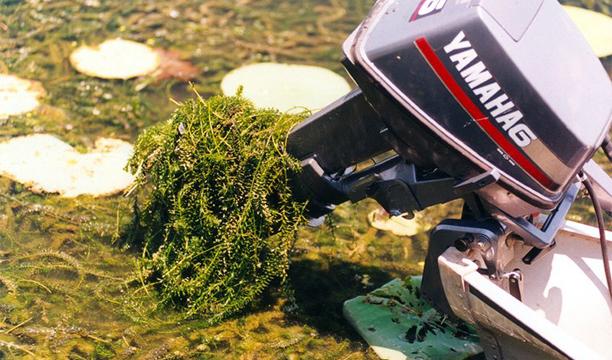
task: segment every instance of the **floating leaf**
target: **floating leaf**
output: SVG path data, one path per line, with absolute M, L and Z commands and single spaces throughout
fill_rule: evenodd
M 199 74 L 201 70 L 189 62 L 181 59 L 181 55 L 175 51 L 156 49 L 155 51 L 157 52 L 160 58 L 160 64 L 157 70 L 152 75 L 158 80 L 170 79 L 172 78 L 185 81 L 195 79 Z
M 379 230 L 385 231 L 389 231 L 398 236 L 413 236 L 417 234 L 428 230 L 431 226 L 427 224 L 423 224 L 421 219 L 423 215 L 417 214 L 412 219 L 408 219 L 402 216 L 390 216 L 383 208 L 379 208 L 368 213 L 368 221 L 371 226 Z
M 612 17 L 593 11 L 573 6 L 564 6 L 564 8 L 567 12 L 572 20 L 583 34 L 598 57 L 603 58 L 612 55 Z
M 96 141 L 95 147 L 91 152 L 84 154 L 79 153 L 70 145 L 51 135 L 41 134 L 14 138 L 0 145 L 0 173 L 28 186 L 34 191 L 41 192 L 58 193 L 66 197 L 74 197 L 85 194 L 97 196 L 113 194 L 125 189 L 133 181 L 133 177 L 123 170 L 132 152 L 132 145 L 120 140 L 101 138 Z
M 234 95 L 242 85 L 243 89 L 243 96 L 250 100 L 257 106 L 263 108 L 274 108 L 284 112 L 300 112 L 306 109 L 311 110 L 317 110 L 322 108 L 349 92 L 351 87 L 342 77 L 328 69 L 314 66 L 272 63 L 260 63 L 241 67 L 230 72 L 223 79 L 221 85 L 222 90 L 225 95 Z
M 118 39 L 107 40 L 97 46 L 93 47 L 84 45 L 76 49 L 70 56 L 70 62 L 77 71 L 90 76 L 106 79 L 127 79 L 149 74 L 156 70 L 160 64 L 160 56 L 156 51 L 146 45 L 133 41 L 116 38 Z
M 39 105 L 38 99 L 43 96 L 45 92 L 40 83 L 33 81 L 20 78 L 12 75 L 0 74 L 0 118 L 7 117 L 11 115 L 16 115 L 32 111 Z

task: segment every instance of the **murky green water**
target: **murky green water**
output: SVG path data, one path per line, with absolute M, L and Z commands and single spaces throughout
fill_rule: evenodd
M 35 195 L 12 181 L 0 177 L 0 357 L 97 359 L 118 358 L 166 359 L 175 358 L 268 358 L 359 359 L 375 357 L 341 317 L 342 301 L 372 289 L 394 277 L 420 273 L 425 252 L 426 234 L 402 238 L 368 227 L 365 214 L 377 206 L 371 202 L 341 207 L 335 214 L 336 224 L 333 231 L 304 229 L 296 246 L 289 289 L 273 289 L 241 316 L 207 329 L 198 320 L 184 321 L 172 309 L 158 309 L 154 291 L 135 270 L 138 254 L 121 245 L 123 226 L 130 221 L 133 200 L 122 197 L 63 199 L 54 195 Z M 0 0 L 0 72 L 9 72 L 25 78 L 41 81 L 47 92 L 43 106 L 29 115 L 11 117 L 0 124 L 0 139 L 35 133 L 52 133 L 81 149 L 91 147 L 98 136 L 108 136 L 132 141 L 143 128 L 166 119 L 175 106 L 172 101 L 192 96 L 188 85 L 178 80 L 154 81 L 148 78 L 124 81 L 99 80 L 76 73 L 67 61 L 69 53 L 82 43 L 94 44 L 117 36 L 176 51 L 202 70 L 193 85 L 202 96 L 219 93 L 219 82 L 226 72 L 244 63 L 274 61 L 321 65 L 343 74 L 340 64 L 340 43 L 369 10 L 370 0 L 280 1 L 269 0 L 157 1 L 94 0 L 74 1 Z M 426 211 L 426 222 L 435 223 L 448 214 L 457 214 L 459 203 Z M 572 216 L 577 219 L 592 220 L 585 202 Z

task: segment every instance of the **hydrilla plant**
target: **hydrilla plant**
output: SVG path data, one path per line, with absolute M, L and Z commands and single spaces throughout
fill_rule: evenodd
M 275 279 L 286 279 L 290 253 L 298 228 L 303 222 L 304 204 L 294 200 L 290 186 L 290 174 L 298 169 L 298 163 L 285 152 L 286 137 L 291 127 L 302 119 L 304 115 L 289 115 L 270 109 L 258 109 L 239 95 L 232 97 L 217 96 L 206 100 L 200 98 L 182 103 L 169 120 L 145 131 L 137 140 L 134 154 L 128 164 L 129 170 L 136 175 L 136 185 L 146 197 L 136 213 L 135 223 L 139 230 L 139 244 L 143 250 L 143 268 L 160 291 L 161 303 L 186 309 L 188 316 L 199 315 L 214 323 L 242 309 L 254 300 Z

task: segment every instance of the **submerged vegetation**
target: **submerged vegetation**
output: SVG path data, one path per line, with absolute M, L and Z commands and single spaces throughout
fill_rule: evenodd
M 163 303 L 186 308 L 188 315 L 199 315 L 212 324 L 242 309 L 260 295 L 273 279 L 286 279 L 291 248 L 303 219 L 303 204 L 293 200 L 289 182 L 289 172 L 300 167 L 285 151 L 285 141 L 290 127 L 305 118 L 300 115 L 287 115 L 274 110 L 257 109 L 247 100 L 239 96 L 231 97 L 216 96 L 207 100 L 190 100 L 180 106 L 169 120 L 146 130 L 137 140 L 134 155 L 128 166 L 137 177 L 137 185 L 148 186 L 144 206 L 137 210 L 137 223 L 132 230 L 144 254 L 143 271 L 158 285 Z

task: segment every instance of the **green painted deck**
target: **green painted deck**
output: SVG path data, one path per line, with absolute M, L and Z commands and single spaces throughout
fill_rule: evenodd
M 420 297 L 420 277 L 415 277 L 406 281 L 394 280 L 364 296 L 357 297 L 344 303 L 344 316 L 373 349 L 381 359 L 395 360 L 412 359 L 465 359 L 478 354 L 482 352 L 475 330 L 470 326 L 462 322 L 452 321 L 434 309 Z

